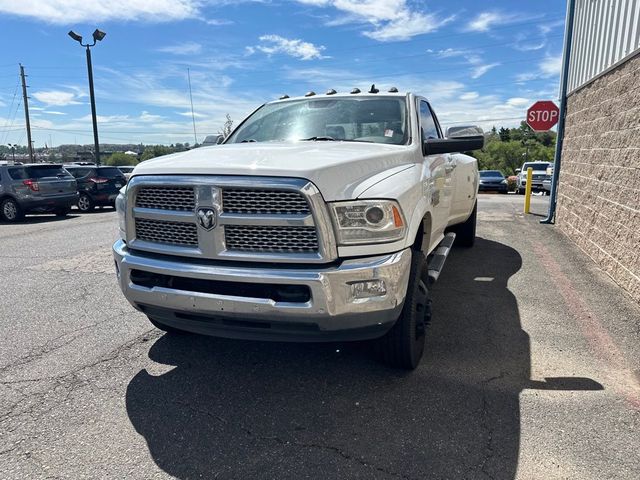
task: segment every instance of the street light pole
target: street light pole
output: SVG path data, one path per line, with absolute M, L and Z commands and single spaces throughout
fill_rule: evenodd
M 82 37 L 71 30 L 68 35 L 82 46 L 86 48 L 86 57 L 88 74 L 92 119 L 94 143 L 94 156 L 96 165 L 100 165 L 100 154 L 96 111 L 93 78 L 91 52 L 90 48 L 96 45 L 97 41 L 101 41 L 105 37 L 106 33 L 96 29 L 93 33 L 93 43 L 82 44 Z
M 100 157 L 98 133 L 97 122 L 97 118 L 95 102 L 95 98 L 93 80 L 92 65 L 90 45 L 86 45 L 86 54 L 89 84 L 92 119 L 94 143 L 94 154 L 96 165 L 100 166 Z

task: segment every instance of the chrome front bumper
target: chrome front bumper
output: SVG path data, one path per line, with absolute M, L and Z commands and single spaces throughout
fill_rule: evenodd
M 193 332 L 236 338 L 303 341 L 346 340 L 374 338 L 383 334 L 392 326 L 400 314 L 406 293 L 411 263 L 411 251 L 407 249 L 393 254 L 344 261 L 337 266 L 324 267 L 319 265 L 302 266 L 249 266 L 147 254 L 130 250 L 120 239 L 112 246 L 121 289 L 132 305 L 161 323 Z M 223 282 L 244 282 L 254 284 L 302 285 L 308 287 L 312 298 L 303 303 L 275 301 L 268 298 L 256 298 L 195 292 L 161 287 L 148 288 L 132 283 L 130 272 L 136 270 L 163 275 Z M 350 286 L 354 282 L 384 279 L 387 294 L 370 298 L 353 299 Z

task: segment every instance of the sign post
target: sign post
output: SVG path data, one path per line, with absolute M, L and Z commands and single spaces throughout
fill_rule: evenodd
M 557 124 L 559 117 L 559 110 L 555 103 L 547 100 L 548 101 L 536 101 L 527 111 L 526 123 L 535 131 L 540 132 L 547 131 Z

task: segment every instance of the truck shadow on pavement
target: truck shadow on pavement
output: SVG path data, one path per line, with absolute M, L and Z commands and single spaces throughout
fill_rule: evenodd
M 189 335 L 179 336 L 164 335 L 153 344 L 148 354 L 152 361 L 176 367 L 157 377 L 142 369 L 128 384 L 125 403 L 131 423 L 147 442 L 153 460 L 165 472 L 180 479 L 203 478 L 396 478 L 411 479 L 448 478 L 515 479 L 520 443 L 520 392 L 526 388 L 573 390 L 595 390 L 603 387 L 591 379 L 570 378 L 531 382 L 529 337 L 521 327 L 516 297 L 507 289 L 507 280 L 521 268 L 522 260 L 518 252 L 503 244 L 479 238 L 473 250 L 454 249 L 433 292 L 434 316 L 422 365 L 412 373 L 395 371 L 373 361 L 365 344 L 288 344 L 233 341 Z

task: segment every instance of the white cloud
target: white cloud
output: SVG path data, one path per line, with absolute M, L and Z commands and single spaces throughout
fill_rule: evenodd
M 74 0 L 23 0 L 19 1 L 11 0 L 0 0 L 0 12 L 7 14 L 33 18 L 49 23 L 69 25 L 73 24 L 103 22 L 109 20 L 152 22 L 159 22 L 195 18 L 199 15 L 200 0 L 105 0 L 96 1 Z
M 124 122 L 130 120 L 129 115 L 96 115 L 98 123 L 119 123 Z M 91 122 L 92 120 L 91 115 L 86 115 L 77 119 L 77 120 L 81 122 Z
M 164 116 L 149 113 L 148 111 L 142 111 L 141 115 L 139 116 L 139 120 L 143 122 L 154 122 L 159 121 L 165 118 Z
M 74 93 L 62 91 L 52 90 L 47 91 L 42 91 L 34 92 L 32 95 L 34 98 L 48 106 L 65 106 L 70 105 L 79 104 Z
M 190 111 L 185 111 L 181 112 L 174 112 L 177 114 L 182 116 L 191 118 L 192 116 L 192 112 Z M 205 118 L 208 116 L 207 115 L 197 112 L 193 112 L 193 117 L 198 118 Z
M 482 76 L 488 72 L 490 70 L 500 65 L 501 64 L 497 62 L 495 63 L 494 63 L 478 65 L 473 68 L 472 69 L 471 74 L 471 78 L 476 79 Z
M 230 25 L 234 23 L 233 21 L 224 19 L 209 19 L 204 22 L 208 25 L 215 26 L 221 26 Z
M 202 50 L 202 45 L 198 43 L 190 41 L 168 46 L 162 47 L 158 49 L 159 52 L 168 53 L 176 55 L 192 55 L 199 54 Z
M 561 72 L 562 62 L 562 55 L 558 55 L 556 56 L 547 56 L 539 65 L 541 72 L 544 77 L 559 76 Z
M 466 56 L 470 54 L 470 50 L 466 49 L 460 49 L 449 48 L 445 49 L 442 49 L 434 53 L 439 58 L 449 58 L 462 56 Z
M 391 41 L 406 40 L 416 36 L 434 31 L 453 20 L 453 16 L 441 17 L 433 13 L 427 13 L 414 9 L 407 0 L 296 0 L 300 3 L 317 7 L 332 7 L 347 15 L 331 21 L 328 23 L 335 25 L 347 23 L 367 23 L 374 28 L 363 31 L 364 36 L 381 41 Z
M 506 14 L 495 11 L 490 12 L 483 12 L 481 13 L 468 23 L 466 29 L 470 31 L 483 32 L 487 32 L 494 26 L 512 23 L 516 21 L 524 20 L 524 17 L 511 14 Z
M 247 52 L 252 55 L 256 51 L 260 51 L 269 55 L 281 53 L 303 60 L 308 60 L 326 58 L 321 54 L 325 49 L 323 45 L 318 45 L 298 39 L 288 39 L 278 35 L 264 35 L 258 38 L 262 43 L 252 47 L 247 47 Z
M 46 110 L 42 110 L 43 113 L 53 115 L 66 115 L 66 113 L 64 112 L 56 111 Z
M 562 63 L 562 54 L 556 55 L 547 55 L 538 65 L 538 70 L 533 72 L 526 72 L 515 75 L 515 82 L 521 83 L 543 78 L 559 77 L 561 73 Z
M 460 95 L 459 99 L 464 101 L 469 100 L 473 100 L 478 98 L 479 96 L 480 95 L 476 92 L 475 91 L 471 92 L 466 92 L 461 95 Z
M 528 99 L 520 97 L 512 97 L 507 100 L 507 105 L 516 107 L 520 107 L 528 105 L 531 102 Z

